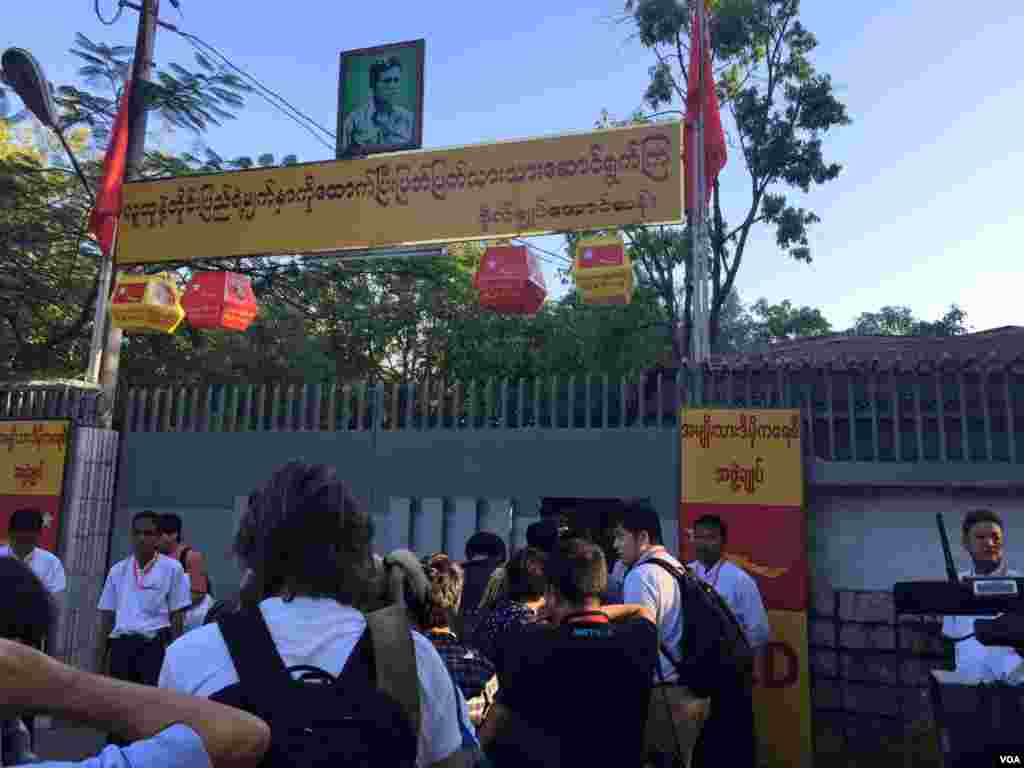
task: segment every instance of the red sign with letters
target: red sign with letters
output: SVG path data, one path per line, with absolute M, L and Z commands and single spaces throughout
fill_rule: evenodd
M 195 328 L 207 329 L 218 328 L 242 331 L 246 330 L 258 314 L 258 307 L 249 278 L 240 274 L 229 272 L 207 272 L 195 274 L 189 284 L 181 303 L 189 323 Z

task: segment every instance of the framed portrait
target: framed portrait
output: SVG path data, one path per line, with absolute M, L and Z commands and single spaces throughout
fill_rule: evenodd
M 425 41 L 421 39 L 370 48 L 345 51 L 340 54 L 340 60 L 337 158 L 361 157 L 377 153 L 421 148 L 423 107 Z

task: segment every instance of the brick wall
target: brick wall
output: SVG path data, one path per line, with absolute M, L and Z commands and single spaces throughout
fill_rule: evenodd
M 937 668 L 952 669 L 952 650 L 942 638 L 940 617 L 895 617 L 891 591 L 834 590 L 825 580 L 816 579 L 809 621 L 811 684 L 817 764 L 831 766 L 939 766 L 928 686 L 928 671 Z

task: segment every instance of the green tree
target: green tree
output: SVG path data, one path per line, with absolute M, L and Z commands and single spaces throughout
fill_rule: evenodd
M 760 341 L 768 343 L 826 335 L 832 332 L 832 326 L 819 309 L 806 306 L 796 307 L 788 299 L 776 304 L 768 304 L 767 299 L 761 298 L 750 308 L 754 321 L 754 335 Z
M 35 376 L 75 376 L 85 365 L 98 279 L 98 246 L 86 231 L 90 202 L 59 152 L 51 152 L 50 139 L 41 131 L 33 131 L 36 139 L 27 145 L 8 134 L 0 138 L 0 295 L 0 374 L 7 378 Z M 83 84 L 58 86 L 55 98 L 62 126 L 69 134 L 84 171 L 96 184 L 102 171 L 102 150 L 107 142 L 124 81 L 130 69 L 131 48 L 94 42 L 79 34 L 70 53 L 83 63 L 78 73 Z M 147 107 L 166 125 L 197 133 L 234 116 L 249 88 L 231 73 L 216 67 L 202 57 L 197 57 L 200 70 L 194 72 L 174 63 L 157 70 L 154 83 L 146 88 Z M 0 123 L 8 127 L 34 125 L 26 111 L 12 112 L 13 97 L 9 90 L 0 87 Z M 165 153 L 148 152 L 144 173 L 158 173 L 163 169 Z M 91 152 L 83 136 L 95 143 Z M 12 142 L 21 149 L 11 153 Z
M 866 312 L 858 316 L 850 333 L 858 335 L 910 336 L 946 337 L 960 335 L 968 332 L 966 312 L 954 304 L 943 316 L 934 322 L 924 321 L 917 318 L 908 306 L 885 306 L 876 312 Z
M 713 349 L 717 349 L 723 311 L 742 264 L 753 228 L 761 224 L 773 227 L 777 246 L 798 261 L 810 262 L 809 228 L 820 221 L 815 213 L 791 202 L 786 190 L 809 193 L 812 187 L 838 178 L 842 166 L 825 160 L 822 143 L 826 132 L 850 123 L 845 106 L 835 96 L 830 75 L 818 72 L 810 58 L 819 42 L 800 20 L 800 0 L 716 0 L 711 25 L 714 58 L 723 117 L 733 148 L 730 164 L 742 162 L 749 180 L 749 196 L 740 209 L 728 216 L 718 180 L 713 187 L 710 225 L 712 258 L 710 274 L 712 284 L 710 330 Z M 688 36 L 691 4 L 670 0 L 627 0 L 625 8 L 636 27 L 640 43 L 654 52 L 656 60 L 644 98 L 652 109 L 685 102 L 688 76 Z

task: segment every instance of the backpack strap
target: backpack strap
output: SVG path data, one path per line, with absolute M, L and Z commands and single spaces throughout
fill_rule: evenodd
M 683 574 L 671 564 L 664 560 L 657 558 L 648 558 L 637 565 L 651 564 L 657 566 L 670 573 L 679 584 L 681 603 L 685 601 L 685 590 L 682 583 L 685 573 L 688 573 L 688 569 L 683 565 Z M 663 641 L 659 640 L 660 651 L 670 662 L 681 676 L 683 672 L 682 665 L 682 661 L 675 658 Z M 685 606 L 681 604 L 681 610 L 685 611 Z M 660 665 L 658 668 L 660 674 Z
M 269 678 L 275 684 L 287 684 L 291 679 L 258 606 L 254 606 L 243 611 L 227 613 L 220 618 L 217 623 L 238 675 L 240 684 L 244 687 L 266 684 Z
M 414 645 L 405 606 L 401 603 L 366 614 L 367 627 L 371 634 L 376 665 L 377 684 L 379 689 L 394 698 L 400 705 L 417 735 L 420 729 L 420 709 L 419 686 Z

